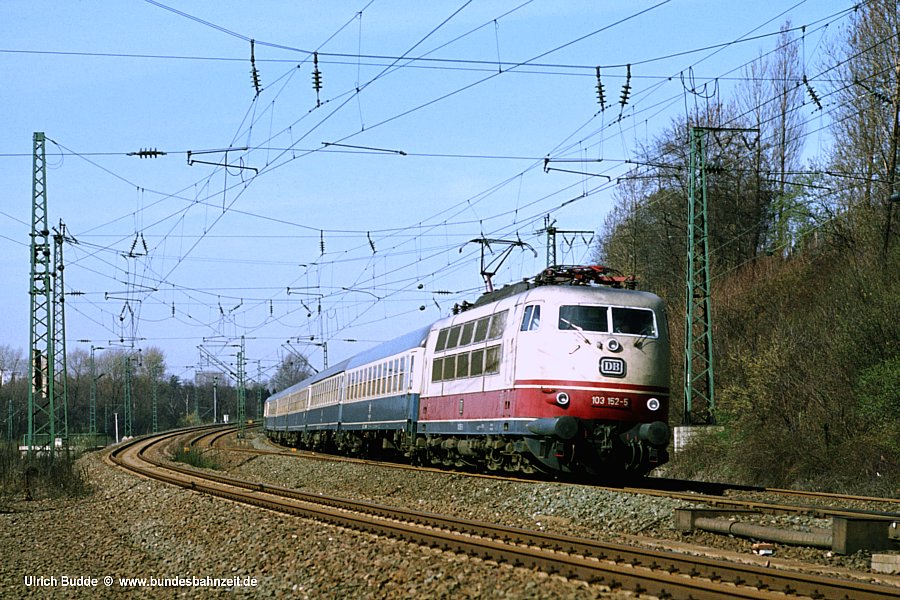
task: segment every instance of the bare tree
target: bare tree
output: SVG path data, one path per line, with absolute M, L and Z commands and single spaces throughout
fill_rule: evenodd
M 886 260 L 893 239 L 898 234 L 892 224 L 894 203 L 890 199 L 896 188 L 897 153 L 900 140 L 900 37 L 896 34 L 900 27 L 900 10 L 895 2 L 888 0 L 873 0 L 859 6 L 843 39 L 829 49 L 829 61 L 825 68 L 827 79 L 834 82 L 832 92 L 836 106 L 833 117 L 833 133 L 836 140 L 832 156 L 832 170 L 846 174 L 847 178 L 837 182 L 842 188 L 845 205 L 870 209 L 867 214 L 863 211 L 855 211 L 858 226 L 873 221 L 879 226 L 883 255 Z M 873 219 L 879 210 L 881 217 Z
M 282 390 L 303 380 L 313 375 L 316 371 L 304 356 L 294 355 L 284 357 L 270 383 L 275 390 Z
M 745 69 L 746 83 L 738 97 L 738 101 L 749 123 L 760 131 L 759 142 L 754 146 L 757 176 L 755 203 L 762 222 L 756 241 L 757 250 L 778 249 L 786 252 L 791 250 L 791 219 L 796 213 L 793 206 L 800 191 L 795 173 L 799 170 L 805 124 L 805 120 L 801 110 L 804 104 L 803 67 L 799 49 L 800 42 L 791 32 L 791 26 L 789 21 L 783 25 L 775 50 L 762 55 Z

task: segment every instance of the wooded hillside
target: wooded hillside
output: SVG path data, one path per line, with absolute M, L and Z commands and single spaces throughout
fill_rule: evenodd
M 673 425 L 681 424 L 684 325 L 686 297 L 685 275 L 691 129 L 706 127 L 705 172 L 708 206 L 714 359 L 716 382 L 715 419 L 725 433 L 681 455 L 673 466 L 681 474 L 782 486 L 794 485 L 900 495 L 900 254 L 897 231 L 897 161 L 900 132 L 900 17 L 896 3 L 879 0 L 860 6 L 849 28 L 830 40 L 828 64 L 815 65 L 815 81 L 830 81 L 828 88 L 814 89 L 812 66 L 803 64 L 799 34 L 786 24 L 776 46 L 745 70 L 745 84 L 732 101 L 717 101 L 696 91 L 690 99 L 689 117 L 674 122 L 641 152 L 632 176 L 621 181 L 616 209 L 606 221 L 599 256 L 601 262 L 638 275 L 642 288 L 653 290 L 667 299 L 673 346 Z M 811 132 L 832 142 L 825 150 L 805 147 Z

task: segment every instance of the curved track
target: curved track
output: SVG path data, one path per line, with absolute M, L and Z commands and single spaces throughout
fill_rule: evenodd
M 900 589 L 860 582 L 832 579 L 815 575 L 782 572 L 769 568 L 739 564 L 585 539 L 548 535 L 534 531 L 497 526 L 487 523 L 395 508 L 377 504 L 308 494 L 295 490 L 192 469 L 169 462 L 162 457 L 160 445 L 180 439 L 199 442 L 202 437 L 227 435 L 228 431 L 219 428 L 214 432 L 199 430 L 178 431 L 133 441 L 112 451 L 108 458 L 119 466 L 141 475 L 193 490 L 268 509 L 432 546 L 607 585 L 649 593 L 664 598 L 783 598 L 786 592 L 793 597 L 875 599 L 900 598 Z
M 801 514 L 818 518 L 857 517 L 879 518 L 888 522 L 900 520 L 900 513 L 820 505 L 792 504 L 749 498 L 722 496 L 728 491 L 803 498 L 825 502 L 849 502 L 882 503 L 887 508 L 900 507 L 900 498 L 883 498 L 746 486 L 652 478 L 647 478 L 640 487 L 636 486 L 612 487 L 592 484 L 583 484 L 595 488 L 610 491 L 659 496 L 712 506 L 710 507 L 749 510 L 769 514 Z M 474 477 L 526 482 L 553 482 L 544 479 L 524 478 L 513 476 L 450 470 L 426 466 L 417 466 L 401 463 L 364 459 L 292 449 L 275 448 L 271 450 L 245 447 L 222 446 L 230 451 L 261 455 L 273 455 L 299 457 L 310 459 L 370 464 L 397 469 L 468 475 Z M 226 436 L 220 435 L 214 440 L 209 440 L 208 445 L 224 443 Z

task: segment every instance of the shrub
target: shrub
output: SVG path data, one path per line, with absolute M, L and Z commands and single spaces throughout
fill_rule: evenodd
M 27 499 L 34 499 L 88 496 L 92 491 L 85 470 L 75 463 L 77 456 L 64 451 L 56 454 L 53 458 L 46 456 L 23 456 L 14 444 L 6 444 L 0 450 L 0 495 L 9 496 L 23 495 Z

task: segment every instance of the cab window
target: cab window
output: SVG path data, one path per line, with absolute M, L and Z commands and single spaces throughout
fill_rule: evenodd
M 533 331 L 539 329 L 540 319 L 540 315 L 541 309 L 540 305 L 529 305 L 531 306 L 526 306 L 523 317 L 522 323 L 520 329 L 522 331 Z
M 654 315 L 651 310 L 631 308 L 626 308 L 612 307 L 612 314 L 613 332 L 617 333 L 656 337 L 657 334 L 654 319 Z
M 559 315 L 559 330 L 578 330 L 607 333 L 609 332 L 608 319 L 608 307 L 602 306 L 560 306 Z

